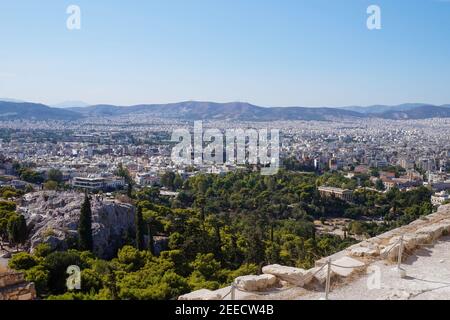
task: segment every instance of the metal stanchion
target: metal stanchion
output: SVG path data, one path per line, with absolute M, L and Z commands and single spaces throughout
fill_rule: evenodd
M 401 268 L 402 259 L 403 249 L 403 241 L 404 237 L 403 234 L 400 238 L 398 253 L 398 260 L 397 269 L 400 270 Z
M 399 242 L 398 255 L 397 271 L 402 279 L 406 277 L 406 272 L 405 270 L 401 268 L 403 252 L 404 242 L 404 237 L 403 234 L 400 238 Z
M 234 281 L 231 285 L 231 294 L 230 299 L 234 301 L 235 299 L 236 301 L 235 292 L 235 284 Z
M 325 300 L 328 300 L 329 296 L 330 289 L 331 275 L 331 258 L 329 258 L 327 264 L 327 274 L 325 290 Z

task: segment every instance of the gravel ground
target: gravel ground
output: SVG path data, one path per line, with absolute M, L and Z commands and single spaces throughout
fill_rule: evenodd
M 431 247 L 425 247 L 414 252 L 415 253 L 402 263 L 402 268 L 406 273 L 406 277 L 401 278 L 396 266 L 382 261 L 375 262 L 369 269 L 372 273 L 363 275 L 352 282 L 345 284 L 333 289 L 329 297 L 330 300 L 440 300 L 450 300 L 450 237 L 444 237 L 435 245 Z M 323 299 L 324 293 L 313 293 L 291 298 L 299 300 Z M 370 283 L 372 289 L 369 289 L 368 283 Z

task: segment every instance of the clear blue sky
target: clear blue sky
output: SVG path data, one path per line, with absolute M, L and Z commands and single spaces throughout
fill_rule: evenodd
M 127 105 L 141 103 L 159 103 L 189 100 L 228 101 L 245 101 L 264 106 L 325 106 L 396 104 L 405 102 L 450 103 L 450 1 L 444 0 L 150 0 L 121 1 L 117 0 L 42 0 L 38 1 L 0 0 L 0 96 L 49 103 L 71 100 Z M 81 7 L 82 26 L 80 31 L 67 31 L 66 26 L 66 7 L 75 3 Z M 366 9 L 371 4 L 380 5 L 382 12 L 382 30 L 370 31 L 366 28 Z

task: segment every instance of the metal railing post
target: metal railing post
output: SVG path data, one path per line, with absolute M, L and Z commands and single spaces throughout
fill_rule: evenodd
M 235 286 L 234 281 L 231 285 L 231 294 L 230 298 L 232 301 L 236 300 L 235 297 Z
M 403 244 L 404 238 L 403 234 L 400 238 L 400 242 L 398 252 L 398 260 L 397 269 L 400 270 L 401 268 L 402 259 L 403 249 Z
M 327 264 L 327 274 L 325 290 L 325 300 L 328 300 L 329 296 L 330 289 L 331 275 L 331 258 L 329 258 Z

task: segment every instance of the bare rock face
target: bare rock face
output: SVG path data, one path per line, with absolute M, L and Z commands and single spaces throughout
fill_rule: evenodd
M 275 276 L 288 283 L 302 287 L 305 283 L 309 277 L 307 273 L 304 269 L 285 266 L 280 265 L 276 264 L 274 265 L 269 265 L 262 268 L 262 272 L 265 274 L 270 274 Z
M 180 300 L 206 300 L 204 301 L 213 300 L 220 300 L 222 297 L 218 294 L 213 291 L 206 289 L 201 289 L 181 296 L 177 299 Z
M 239 277 L 235 279 L 235 283 L 236 287 L 242 290 L 252 292 L 264 291 L 265 290 L 276 285 L 278 280 L 274 275 L 266 274 L 255 276 L 254 275 L 244 276 Z
M 0 273 L 0 300 L 32 300 L 36 298 L 36 292 L 34 284 L 24 280 L 24 274 L 22 273 L 10 272 Z
M 78 239 L 77 229 L 80 215 L 80 209 L 84 199 L 84 193 L 71 192 L 39 191 L 34 193 L 26 194 L 23 198 L 19 211 L 25 216 L 28 226 L 31 231 L 30 240 L 32 251 L 39 243 L 47 243 L 56 249 L 64 250 L 74 246 Z M 92 219 L 92 228 L 94 248 L 94 253 L 101 258 L 112 258 L 118 249 L 125 244 L 126 239 L 134 234 L 134 207 L 131 205 L 103 199 L 99 196 L 93 195 L 91 199 Z

